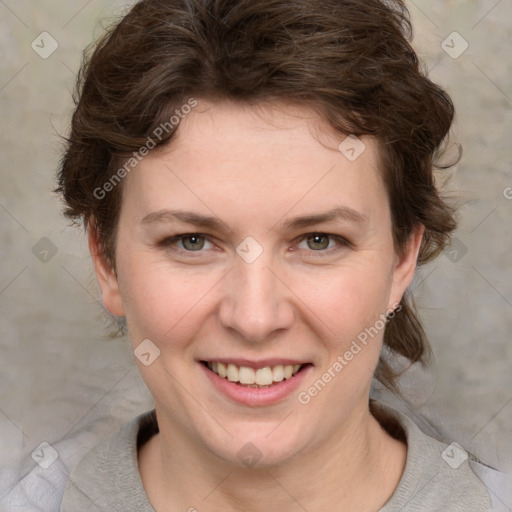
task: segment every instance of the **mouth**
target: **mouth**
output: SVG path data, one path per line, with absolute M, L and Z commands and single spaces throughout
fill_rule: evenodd
M 201 362 L 206 368 L 221 378 L 239 386 L 249 388 L 258 388 L 263 389 L 272 387 L 284 381 L 291 379 L 308 367 L 313 365 L 309 363 L 281 364 L 259 366 L 252 365 L 250 366 L 243 366 L 224 361 L 208 361 L 202 360 Z

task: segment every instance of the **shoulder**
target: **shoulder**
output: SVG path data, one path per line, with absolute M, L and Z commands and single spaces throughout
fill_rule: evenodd
M 403 429 L 407 444 L 407 455 L 406 466 L 399 484 L 392 497 L 381 510 L 381 512 L 390 512 L 402 510 L 414 511 L 435 510 L 441 510 L 449 512 L 465 512 L 469 510 L 476 512 L 486 512 L 491 510 L 490 496 L 485 486 L 472 469 L 472 457 L 458 443 L 445 444 L 423 433 L 417 425 L 407 416 L 387 406 L 380 405 L 387 414 L 395 419 Z
M 153 512 L 144 490 L 138 469 L 137 456 L 137 448 L 140 443 L 141 437 L 148 437 L 157 430 L 156 418 L 154 410 L 143 414 L 127 423 L 117 432 L 107 438 L 91 450 L 77 465 L 70 474 L 61 505 L 60 512 L 97 511 L 128 512 L 132 511 L 143 512 Z

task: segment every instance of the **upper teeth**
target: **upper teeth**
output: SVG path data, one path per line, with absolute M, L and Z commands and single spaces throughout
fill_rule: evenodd
M 232 382 L 249 385 L 254 384 L 262 386 L 267 385 L 287 379 L 296 373 L 300 368 L 301 364 L 291 365 L 279 365 L 272 367 L 267 366 L 256 370 L 252 368 L 219 362 L 207 362 L 207 366 L 221 377 L 226 378 Z

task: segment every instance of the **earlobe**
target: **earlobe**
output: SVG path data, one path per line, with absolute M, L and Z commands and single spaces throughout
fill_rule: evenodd
M 106 261 L 102 252 L 96 228 L 92 222 L 90 222 L 88 232 L 88 243 L 98 283 L 101 290 L 103 304 L 110 313 L 117 316 L 124 316 L 125 314 L 118 283 L 117 275 L 111 265 Z
M 424 232 L 424 225 L 418 224 L 412 229 L 407 245 L 402 254 L 396 256 L 395 261 L 395 265 L 393 270 L 392 287 L 390 295 L 390 302 L 388 306 L 391 309 L 400 302 L 407 288 L 412 281 L 416 270 L 418 257 Z

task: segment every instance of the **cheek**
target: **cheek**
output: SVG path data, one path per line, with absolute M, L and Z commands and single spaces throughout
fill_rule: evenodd
M 336 418 L 335 424 L 343 422 L 348 411 L 353 410 L 357 403 L 366 399 L 382 348 L 382 340 L 386 325 L 385 315 L 387 308 L 391 284 L 391 279 L 385 265 L 371 266 L 362 265 L 338 270 L 327 279 L 304 281 L 301 293 L 308 297 L 304 301 L 317 315 L 316 325 L 323 327 L 317 331 L 325 352 L 318 372 L 300 388 L 298 398 L 300 403 L 319 410 L 330 409 L 332 418 Z
M 362 258 L 357 263 L 344 265 L 337 268 L 296 279 L 294 289 L 298 295 L 304 302 L 318 317 L 325 327 L 327 339 L 334 340 L 339 344 L 355 337 L 366 328 L 374 325 L 376 321 L 387 309 L 392 280 L 388 268 L 391 264 L 372 258 Z
M 131 338 L 134 345 L 147 337 L 159 345 L 166 340 L 174 340 L 169 349 L 180 347 L 180 340 L 186 340 L 197 331 L 198 319 L 205 311 L 208 301 L 208 296 L 222 275 L 217 272 L 200 272 L 191 268 L 177 270 L 145 253 L 131 252 L 129 256 L 121 258 L 120 288 Z

